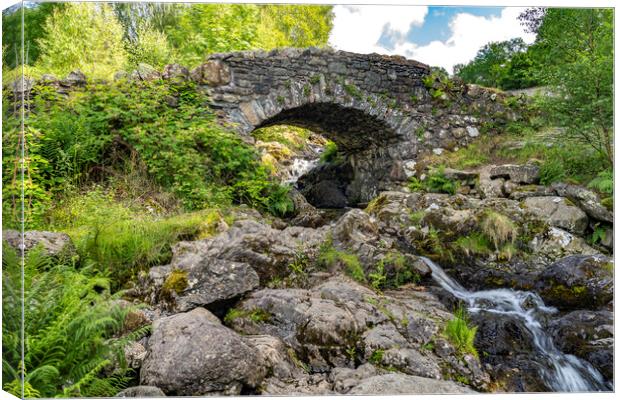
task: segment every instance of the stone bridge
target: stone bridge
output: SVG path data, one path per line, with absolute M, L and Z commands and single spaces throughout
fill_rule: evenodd
M 163 73 L 143 67 L 129 74 L 121 73 L 116 76 L 132 80 L 175 79 L 191 79 L 209 94 L 209 104 L 223 124 L 234 130 L 249 143 L 253 141 L 251 134 L 256 128 L 276 124 L 290 124 L 308 128 L 334 141 L 346 156 L 347 168 L 330 169 L 323 167 L 310 181 L 334 181 L 349 205 L 367 202 L 380 192 L 402 184 L 415 172 L 418 155 L 423 152 L 455 151 L 482 133 L 493 133 L 500 124 L 515 118 L 514 102 L 508 102 L 505 94 L 452 80 L 436 78 L 427 65 L 401 57 L 372 54 L 365 55 L 325 49 L 309 48 L 238 52 L 209 55 L 204 64 L 190 71 L 176 64 L 165 66 Z M 79 72 L 74 72 L 62 81 L 48 76 L 39 83 L 55 86 L 61 94 L 86 83 L 86 77 Z M 26 80 L 26 86 L 14 85 L 13 91 L 17 100 L 32 88 L 34 81 Z
M 380 191 L 394 187 L 414 173 L 417 155 L 422 151 L 442 152 L 464 146 L 485 127 L 505 120 L 508 114 L 501 94 L 475 86 L 464 85 L 449 81 L 434 80 L 427 65 L 401 57 L 372 54 L 365 55 L 325 49 L 284 49 L 267 52 L 239 52 L 211 55 L 204 64 L 192 71 L 192 78 L 205 86 L 210 96 L 210 107 L 215 110 L 222 121 L 250 141 L 252 131 L 260 127 L 276 124 L 289 124 L 305 127 L 322 134 L 337 143 L 340 150 L 346 154 L 352 168 L 348 181 L 341 185 L 349 204 L 365 203 Z M 330 175 L 335 171 L 324 171 L 323 175 Z

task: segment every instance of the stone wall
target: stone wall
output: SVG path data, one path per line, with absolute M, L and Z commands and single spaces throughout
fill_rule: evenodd
M 251 132 L 258 127 L 280 123 L 298 125 L 317 131 L 337 143 L 353 167 L 354 175 L 346 191 L 351 204 L 368 201 L 379 193 L 405 181 L 414 173 L 416 160 L 420 153 L 452 151 L 464 146 L 481 134 L 493 134 L 500 125 L 517 118 L 518 101 L 501 92 L 433 77 L 428 66 L 402 57 L 373 54 L 365 55 L 325 49 L 282 49 L 269 52 L 252 51 L 215 54 L 208 57 L 205 63 L 191 71 L 179 65 L 167 65 L 162 73 L 143 65 L 131 73 L 118 73 L 116 79 L 145 80 L 191 79 L 210 95 L 209 107 L 215 110 L 221 123 L 233 129 L 247 141 L 252 142 Z M 48 75 L 37 83 L 52 86 L 62 93 L 68 93 L 72 87 L 86 85 L 87 78 L 75 71 L 62 81 Z M 36 85 L 28 78 L 25 85 L 19 83 L 12 86 L 13 99 L 20 99 Z

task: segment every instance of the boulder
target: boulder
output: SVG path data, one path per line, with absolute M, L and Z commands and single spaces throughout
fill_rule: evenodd
M 613 223 L 613 213 L 603 206 L 598 196 L 593 192 L 580 186 L 562 183 L 557 183 L 552 186 L 559 196 L 565 197 L 569 199 L 585 212 L 587 215 L 596 220 L 606 222 Z
M 199 252 L 183 251 L 183 246 L 175 246 L 173 259 L 170 265 L 162 267 L 156 267 L 149 270 L 149 275 L 154 284 L 159 284 L 159 298 L 163 300 L 174 300 L 174 310 L 178 312 L 184 312 L 196 307 L 203 307 L 216 306 L 221 302 L 233 299 L 258 287 L 259 283 L 259 278 L 256 272 L 249 264 L 214 258 Z
M 354 176 L 354 172 L 350 163 L 332 163 L 328 164 L 321 164 L 302 176 L 297 181 L 297 185 L 300 191 L 305 197 L 309 203 L 316 207 L 323 208 L 343 208 L 349 205 L 349 200 L 347 194 L 347 188 Z
M 588 216 L 579 208 L 570 203 L 566 198 L 560 197 L 555 197 L 545 196 L 543 197 L 532 197 L 526 198 L 523 204 L 526 209 L 541 219 L 547 221 L 550 225 L 558 227 L 579 235 L 583 234 L 588 226 Z
M 168 80 L 173 80 L 179 82 L 183 82 L 189 79 L 189 71 L 184 67 L 178 64 L 169 64 L 164 67 L 164 69 L 162 74 L 162 78 Z
M 608 257 L 600 255 L 573 255 L 561 259 L 550 265 L 539 275 L 536 289 L 546 303 L 563 310 L 586 309 L 595 310 L 607 305 L 613 298 L 613 260 Z
M 367 378 L 385 373 L 383 370 L 379 369 L 373 365 L 366 362 L 355 369 L 338 367 L 333 369 L 330 373 L 329 379 L 333 384 L 334 391 L 341 393 L 347 393 L 352 388 L 358 385 L 362 381 Z
M 494 166 L 487 166 L 480 169 L 479 173 L 479 177 L 478 188 L 485 199 L 486 198 L 498 198 L 505 197 L 505 193 L 503 192 L 503 188 L 505 180 L 503 178 L 491 179 L 491 170 Z
M 70 258 L 76 256 L 77 253 L 72 241 L 68 235 L 64 233 L 43 231 L 24 231 L 23 249 L 22 242 L 21 232 L 14 230 L 3 230 L 3 239 L 7 244 L 13 248 L 19 253 L 23 251 L 26 253 L 35 247 L 40 246 L 43 252 L 50 257 L 63 258 Z
M 164 392 L 160 389 L 156 387 L 152 386 L 133 386 L 135 387 L 130 387 L 123 390 L 117 393 L 115 397 L 129 397 L 133 398 L 136 397 L 140 398 L 145 397 L 165 397 Z
M 614 329 L 613 312 L 604 310 L 600 311 L 578 310 L 567 314 L 551 323 L 549 329 L 549 333 L 560 350 L 566 353 L 573 354 L 590 362 L 608 380 L 613 379 Z
M 494 166 L 490 168 L 489 173 L 491 179 L 501 178 L 509 180 L 516 183 L 525 184 L 534 184 L 540 179 L 539 166 L 529 164 L 527 165 L 519 165 L 507 164 L 505 165 Z
M 471 394 L 476 392 L 466 387 L 451 381 L 447 381 L 394 373 L 389 374 L 380 375 L 367 378 L 350 390 L 347 394 L 364 395 L 384 395 L 407 394 Z
M 261 364 L 258 352 L 244 342 L 243 338 L 231 330 L 223 326 L 216 317 L 204 308 L 195 308 L 194 310 L 159 319 L 154 322 L 152 335 L 149 340 L 148 352 L 140 371 L 140 384 L 160 387 L 167 395 L 186 396 L 199 396 L 209 394 L 240 394 L 243 387 L 256 387 L 266 374 L 266 370 Z

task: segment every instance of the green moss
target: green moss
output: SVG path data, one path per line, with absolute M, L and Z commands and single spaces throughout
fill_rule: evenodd
M 242 318 L 246 318 L 256 323 L 267 322 L 271 321 L 271 314 L 264 310 L 259 308 L 255 308 L 250 310 L 231 308 L 227 313 L 224 318 L 224 322 L 230 325 L 234 320 Z
M 601 203 L 607 210 L 612 211 L 613 211 L 614 205 L 613 195 L 612 197 L 608 197 L 601 200 Z
M 189 284 L 188 279 L 188 272 L 178 269 L 174 269 L 166 279 L 163 284 L 161 289 L 162 295 L 166 297 L 170 297 L 173 292 L 179 294 L 183 292 L 187 288 Z
M 352 97 L 360 101 L 363 97 L 361 92 L 358 87 L 352 84 L 348 84 L 344 83 L 343 87 L 346 93 Z
M 409 219 L 413 226 L 420 226 L 426 214 L 427 213 L 423 210 L 419 210 L 417 211 L 413 211 L 409 213 Z
M 357 281 L 362 282 L 366 282 L 365 274 L 361 264 L 357 256 L 354 254 L 344 251 L 339 250 L 334 247 L 332 239 L 328 238 L 319 248 L 318 262 L 320 267 L 325 268 L 333 267 L 337 264 L 342 264 L 347 274 Z
M 376 197 L 370 201 L 364 211 L 369 214 L 373 213 L 383 206 L 386 203 L 387 197 L 383 195 L 379 195 L 381 196 Z

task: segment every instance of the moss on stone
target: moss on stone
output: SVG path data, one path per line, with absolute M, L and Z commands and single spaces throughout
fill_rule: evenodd
M 166 279 L 163 284 L 161 289 L 162 293 L 165 297 L 170 297 L 173 292 L 179 294 L 183 292 L 187 288 L 189 284 L 188 279 L 188 272 L 178 269 L 174 269 Z

